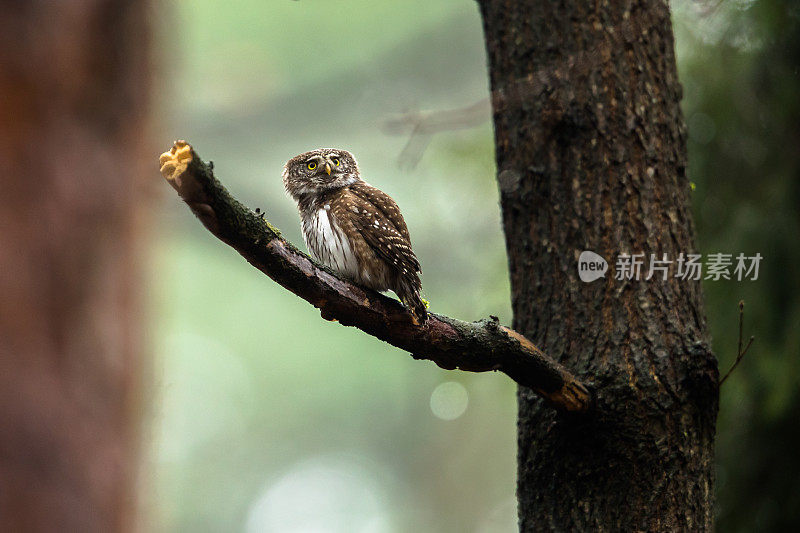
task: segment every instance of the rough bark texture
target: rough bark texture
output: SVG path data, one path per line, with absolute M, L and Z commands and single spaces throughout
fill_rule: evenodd
M 134 240 L 134 210 L 140 203 L 135 184 L 141 173 L 143 119 L 147 93 L 145 3 L 119 0 L 61 1 L 0 1 L 0 175 L 3 205 L 0 211 L 0 502 L 0 531 L 123 531 L 132 529 L 138 434 L 135 407 L 136 346 L 135 305 L 137 286 Z
M 253 265 L 281 285 L 320 309 L 323 318 L 358 328 L 397 347 L 410 351 L 415 358 L 431 360 L 443 368 L 477 372 L 498 371 L 529 387 L 555 407 L 563 411 L 584 412 L 590 408 L 591 400 L 590 392 L 565 369 L 548 357 L 522 335 L 499 324 L 496 318 L 470 323 L 431 313 L 424 324 L 419 323 L 399 301 L 339 278 L 282 238 L 279 231 L 269 224 L 264 217 L 255 214 L 233 198 L 214 176 L 212 169 L 199 158 L 190 145 L 182 141 L 175 141 L 172 149 L 160 156 L 161 172 L 207 229 L 221 240 L 231 246 Z
M 699 282 L 677 280 L 619 281 L 613 279 L 615 257 L 620 253 L 668 254 L 672 258 L 694 251 L 693 227 L 689 205 L 690 186 L 686 174 L 685 131 L 679 105 L 681 90 L 677 77 L 669 10 L 663 1 L 487 0 L 481 1 L 493 94 L 498 175 L 511 278 L 515 328 L 597 387 L 597 413 L 584 419 L 565 418 L 546 408 L 524 386 L 519 388 L 519 510 L 521 531 L 698 531 L 712 528 L 713 448 L 718 397 L 716 360 L 709 351 Z M 582 283 L 577 276 L 577 257 L 582 250 L 593 250 L 610 261 L 610 276 L 592 283 Z

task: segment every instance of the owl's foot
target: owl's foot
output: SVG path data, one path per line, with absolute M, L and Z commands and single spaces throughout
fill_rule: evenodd
M 161 154 L 159 159 L 160 163 L 160 170 L 164 178 L 180 187 L 180 177 L 184 172 L 193 159 L 192 148 L 189 144 L 182 140 L 178 140 L 174 142 L 172 149 Z
M 428 302 L 416 296 L 415 300 L 410 301 L 403 301 L 403 303 L 411 315 L 412 323 L 416 326 L 423 324 L 427 321 L 427 314 Z

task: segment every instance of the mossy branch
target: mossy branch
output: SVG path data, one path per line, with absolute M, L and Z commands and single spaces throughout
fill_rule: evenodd
M 574 412 L 588 411 L 591 403 L 591 393 L 583 384 L 558 363 L 547 356 L 525 337 L 491 319 L 470 323 L 431 313 L 424 324 L 417 323 L 409 312 L 396 300 L 341 279 L 282 238 L 279 231 L 232 197 L 214 176 L 211 166 L 203 162 L 186 142 L 177 140 L 171 150 L 160 156 L 161 172 L 208 230 L 232 247 L 250 263 L 282 286 L 320 309 L 322 317 L 355 327 L 386 342 L 411 353 L 414 358 L 431 360 L 443 368 L 476 372 L 499 371 L 506 374 L 519 384 L 530 388 L 559 410 Z

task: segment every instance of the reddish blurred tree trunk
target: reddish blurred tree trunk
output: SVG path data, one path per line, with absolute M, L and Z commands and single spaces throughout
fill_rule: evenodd
M 686 145 L 668 4 L 662 0 L 587 2 L 583 0 L 481 0 L 493 95 L 497 166 L 510 271 L 515 328 L 587 382 L 594 382 L 597 395 L 596 412 L 581 418 L 560 416 L 523 387 L 518 390 L 518 493 L 521 531 L 696 531 L 712 529 L 715 422 L 718 402 L 717 366 L 708 346 L 699 282 L 670 279 L 615 281 L 613 259 L 621 253 L 667 254 L 672 259 L 695 250 L 686 171 Z M 607 278 L 584 284 L 577 277 L 577 258 L 582 250 L 593 250 L 612 262 Z
M 0 175 L 2 206 L 0 210 L 0 474 L 0 531 L 123 531 L 133 529 L 138 439 L 137 280 L 135 244 L 137 200 L 143 160 L 142 145 L 147 92 L 148 35 L 145 2 L 110 0 L 70 2 L 4 0 L 0 2 Z

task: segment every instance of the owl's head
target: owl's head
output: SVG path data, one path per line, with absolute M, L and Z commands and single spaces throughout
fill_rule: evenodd
M 282 176 L 284 185 L 287 191 L 295 200 L 351 185 L 360 179 L 357 163 L 352 154 L 345 150 L 326 148 L 322 148 L 298 155 L 291 159 L 285 164 Z

